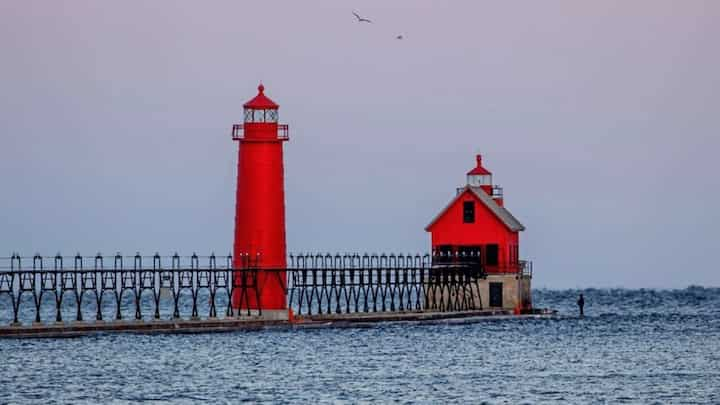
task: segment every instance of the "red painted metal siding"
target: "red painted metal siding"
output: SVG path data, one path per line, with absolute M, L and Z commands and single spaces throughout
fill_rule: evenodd
M 257 256 L 259 269 L 257 284 L 261 303 L 257 302 L 254 291 L 249 294 L 249 305 L 236 293 L 233 297 L 233 306 L 237 308 L 244 307 L 274 310 L 287 308 L 285 289 L 287 283 L 285 272 L 262 272 L 263 268 L 281 269 L 287 267 L 286 258 L 285 210 L 284 183 L 283 142 L 287 140 L 287 126 L 284 135 L 278 133 L 278 123 L 247 123 L 241 128 L 245 131 L 242 136 L 233 131 L 233 138 L 239 141 L 236 202 L 235 230 L 233 252 L 235 260 L 234 267 L 241 268 L 243 264 L 242 255 L 249 254 L 252 262 Z
M 518 232 L 510 231 L 470 190 L 466 190 L 428 230 L 431 234 L 431 243 L 434 251 L 439 245 L 463 245 L 467 246 L 497 244 L 499 248 L 498 259 L 498 268 L 503 268 L 510 271 L 514 262 L 510 256 L 512 251 L 511 246 L 519 246 Z M 475 223 L 463 223 L 463 203 L 467 201 L 473 201 L 475 205 Z

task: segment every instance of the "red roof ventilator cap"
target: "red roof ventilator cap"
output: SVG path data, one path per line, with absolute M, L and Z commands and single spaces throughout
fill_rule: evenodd
M 278 109 L 279 105 L 264 95 L 264 87 L 261 83 L 258 87 L 258 95 L 243 105 L 244 108 L 255 109 Z
M 473 169 L 466 174 L 468 175 L 491 175 L 491 172 L 490 172 L 482 166 L 482 155 L 478 154 L 479 155 L 476 155 L 477 166 Z

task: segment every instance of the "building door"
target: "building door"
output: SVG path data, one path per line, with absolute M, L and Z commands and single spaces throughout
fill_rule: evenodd
M 503 307 L 503 282 L 489 282 L 489 307 Z

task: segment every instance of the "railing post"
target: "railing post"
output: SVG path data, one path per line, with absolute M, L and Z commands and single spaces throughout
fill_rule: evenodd
M 13 325 L 17 326 L 20 325 L 19 318 L 19 311 L 22 293 L 22 275 L 15 272 L 19 272 L 21 268 L 21 260 L 19 254 L 13 252 L 11 256 L 11 262 L 10 267 L 12 276 L 14 279 L 17 275 L 18 283 L 18 293 L 17 298 L 15 298 L 14 291 L 14 281 L 13 279 L 10 286 L 13 308 Z
M 140 303 L 141 286 L 142 282 L 141 278 L 142 272 L 142 257 L 139 252 L 136 252 L 134 259 L 133 274 L 133 278 L 135 282 L 133 287 L 135 302 L 135 320 L 141 320 L 142 318 Z
M 42 258 L 39 254 L 35 254 L 33 258 L 33 271 L 32 276 L 34 281 L 33 286 L 33 295 L 35 303 L 36 308 L 36 312 L 35 323 L 41 323 L 40 308 L 42 300 L 43 290 L 43 267 Z M 38 295 L 37 288 L 37 279 L 40 283 L 40 291 Z M 39 263 L 39 270 L 38 267 L 38 261 Z
M 122 320 L 121 302 L 122 298 L 122 294 L 124 290 L 124 276 L 123 257 L 119 252 L 115 255 L 113 269 L 113 274 L 112 278 L 114 282 L 114 294 L 116 301 L 116 320 Z M 119 270 L 120 290 L 118 293 L 118 272 Z
M 104 267 L 103 258 L 101 255 L 97 255 L 94 264 L 93 277 L 95 281 L 96 312 L 96 321 L 103 321 L 102 314 L 102 299 L 104 295 L 104 278 L 105 276 L 104 271 Z M 100 285 L 99 284 L 100 290 L 98 294 L 98 278 Z
M 154 319 L 159 321 L 160 317 L 160 313 L 159 309 L 162 284 L 162 269 L 161 258 L 158 251 L 153 257 L 153 272 L 152 276 L 153 284 L 152 289 L 155 306 Z

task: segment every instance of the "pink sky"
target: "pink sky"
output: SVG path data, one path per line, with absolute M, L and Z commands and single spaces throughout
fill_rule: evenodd
M 281 105 L 281 121 L 290 124 L 291 141 L 285 150 L 289 251 L 379 251 L 426 252 L 430 242 L 422 228 L 448 201 L 481 150 L 498 183 L 505 187 L 506 205 L 528 228 L 521 236 L 521 256 L 535 261 L 535 287 L 682 287 L 692 284 L 720 286 L 716 262 L 720 198 L 720 122 L 720 2 L 713 1 L 492 2 L 486 1 L 416 1 L 198 2 L 184 1 L 124 2 L 0 2 L 0 253 L 81 253 L 229 251 L 232 239 L 236 146 L 228 137 L 231 125 L 242 120 L 241 107 L 262 79 L 268 95 Z M 375 20 L 372 25 L 355 23 L 353 9 Z

